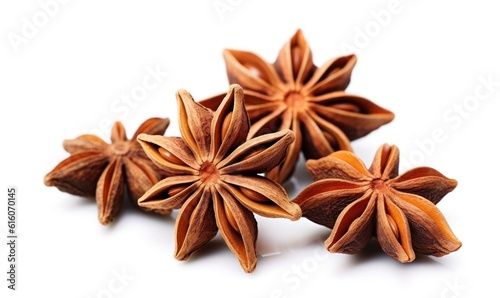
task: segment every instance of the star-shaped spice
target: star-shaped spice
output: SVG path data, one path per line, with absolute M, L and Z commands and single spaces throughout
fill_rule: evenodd
M 71 154 L 68 158 L 59 163 L 51 172 L 46 175 L 44 181 L 47 186 L 55 186 L 61 191 L 80 196 L 95 197 L 98 205 L 98 218 L 101 224 L 105 225 L 114 220 L 121 207 L 124 196 L 126 190 L 132 201 L 137 205 L 137 200 L 150 188 L 165 176 L 164 172 L 153 164 L 135 138 L 141 133 L 163 135 L 169 124 L 169 119 L 155 118 L 149 118 L 137 130 L 131 140 L 127 139 L 124 127 L 119 121 L 114 124 L 111 134 L 111 145 L 95 135 L 83 135 L 71 140 L 65 140 L 63 144 L 64 149 Z M 167 210 L 153 210 L 162 213 L 168 213 Z
M 449 192 L 456 188 L 457 182 L 444 176 L 440 172 L 428 167 L 418 167 L 398 176 L 399 150 L 394 146 L 383 145 L 378 150 L 371 167 L 367 169 L 359 158 L 347 151 L 339 151 L 321 159 L 307 161 L 306 166 L 316 181 L 302 191 L 294 201 L 300 205 L 303 211 L 303 216 L 317 223 L 333 229 L 324 246 L 331 252 L 354 254 L 360 252 L 374 235 L 385 252 L 394 259 L 404 263 L 413 261 L 416 253 L 437 256 L 442 256 L 461 248 L 461 243 L 454 235 L 444 217 L 435 205 Z
M 295 134 L 296 139 L 287 154 L 284 163 L 265 174 L 274 181 L 283 182 L 292 174 L 301 151 L 307 159 L 315 159 L 323 157 L 337 150 L 351 150 L 350 140 L 358 139 L 392 120 L 395 116 L 391 112 L 362 97 L 348 94 L 344 92 L 350 81 L 351 74 L 357 58 L 353 55 L 332 59 L 319 68 L 313 64 L 312 53 L 300 29 L 281 50 L 274 64 L 268 63 L 257 55 L 249 52 L 225 49 L 224 54 L 229 82 L 239 84 L 244 88 L 246 107 L 252 124 L 248 137 L 252 138 L 259 135 L 290 128 Z M 219 95 L 201 102 L 205 106 L 215 110 L 224 95 Z
M 139 201 L 140 206 L 157 209 L 180 209 L 176 220 L 175 257 L 180 260 L 186 260 L 192 253 L 210 240 L 220 231 L 225 242 L 238 258 L 243 269 L 247 272 L 253 271 L 257 261 L 256 250 L 257 224 L 253 213 L 267 217 L 279 217 L 297 220 L 302 215 L 299 206 L 289 201 L 287 194 L 279 184 L 259 175 L 282 162 L 287 149 L 294 139 L 293 132 L 286 130 L 247 139 L 250 124 L 244 105 L 244 95 L 240 86 L 232 85 L 216 111 L 210 110 L 195 102 L 189 93 L 183 90 L 178 91 L 177 98 L 179 109 L 179 122 L 182 138 L 157 136 L 139 135 L 138 139 L 149 157 L 170 176 L 154 185 Z

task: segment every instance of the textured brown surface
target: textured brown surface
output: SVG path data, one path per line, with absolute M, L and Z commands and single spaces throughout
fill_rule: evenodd
M 96 198 L 98 209 L 98 220 L 105 225 L 114 220 L 121 207 L 125 191 L 137 206 L 137 201 L 148 189 L 165 176 L 164 172 L 153 164 L 146 155 L 136 139 L 140 133 L 159 135 L 164 133 L 169 124 L 169 119 L 155 118 L 149 118 L 137 130 L 131 140 L 127 139 L 123 125 L 119 121 L 114 124 L 111 134 L 111 145 L 94 135 L 82 135 L 75 139 L 64 141 L 63 145 L 66 151 L 72 155 L 59 163 L 51 172 L 46 175 L 44 181 L 47 186 L 54 186 L 62 191 L 76 195 Z M 170 213 L 166 210 L 155 210 L 161 213 Z
M 180 260 L 185 260 L 196 250 L 213 238 L 219 230 L 225 242 L 238 258 L 243 269 L 247 272 L 253 271 L 257 261 L 256 247 L 257 225 L 253 213 L 268 217 L 281 217 L 297 220 L 302 215 L 299 206 L 290 202 L 284 189 L 278 184 L 257 174 L 267 171 L 282 162 L 287 149 L 294 139 L 293 132 L 286 130 L 247 139 L 250 126 L 247 113 L 244 107 L 244 95 L 240 86 L 233 84 L 215 112 L 195 102 L 189 93 L 183 90 L 178 91 L 177 97 L 179 108 L 179 122 L 182 138 L 140 135 L 138 139 L 148 156 L 160 167 L 172 176 L 157 183 L 139 200 L 140 206 L 156 209 L 180 209 L 176 222 L 175 257 Z
M 293 172 L 301 150 L 307 159 L 317 159 L 338 150 L 351 150 L 350 141 L 364 136 L 382 125 L 392 121 L 394 114 L 364 98 L 344 92 L 350 81 L 351 73 L 356 62 L 356 57 L 352 55 L 332 59 L 319 68 L 313 64 L 312 53 L 301 31 L 299 30 L 282 48 L 274 64 L 270 64 L 257 55 L 249 52 L 235 50 L 225 50 L 224 54 L 229 82 L 239 84 L 243 87 L 246 99 L 245 103 L 247 108 L 251 124 L 248 138 L 271 132 L 289 129 L 295 133 L 295 142 L 291 145 L 283 163 L 267 172 L 266 176 L 282 184 Z M 218 106 L 224 95 L 220 95 L 200 102 L 213 110 Z
M 416 253 L 437 256 L 443 256 L 460 248 L 461 243 L 454 235 L 443 216 L 435 204 L 456 187 L 457 182 L 444 176 L 436 170 L 426 167 L 416 168 L 398 176 L 399 150 L 394 146 L 383 145 L 379 149 L 370 168 L 366 169 L 361 160 L 349 151 L 339 151 L 318 160 L 310 160 L 305 164 L 316 181 L 302 191 L 294 201 L 300 205 L 304 216 L 312 221 L 333 229 L 331 235 L 325 242 L 326 248 L 331 252 L 354 254 L 361 251 L 374 235 L 385 252 L 394 259 L 404 263 L 413 261 Z

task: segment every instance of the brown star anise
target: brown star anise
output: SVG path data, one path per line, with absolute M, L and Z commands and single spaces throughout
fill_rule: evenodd
M 252 212 L 267 217 L 281 217 L 297 220 L 302 215 L 299 206 L 289 201 L 287 194 L 279 184 L 259 175 L 282 162 L 287 149 L 294 139 L 293 132 L 286 130 L 275 133 L 267 134 L 246 140 L 250 125 L 244 105 L 244 95 L 240 86 L 232 85 L 216 111 L 210 110 L 195 102 L 187 91 L 179 90 L 177 94 L 179 109 L 179 122 L 182 138 L 157 136 L 139 135 L 138 139 L 148 156 L 160 167 L 171 175 L 155 185 L 140 198 L 139 205 L 150 208 L 171 210 L 181 208 L 176 220 L 175 257 L 180 260 L 186 260 L 192 253 L 210 240 L 220 231 L 224 240 L 238 258 L 243 269 L 247 272 L 253 271 L 257 262 L 256 250 L 257 224 Z
M 275 64 L 266 63 L 261 57 L 249 52 L 225 49 L 224 54 L 229 82 L 239 84 L 243 87 L 246 99 L 245 103 L 252 124 L 248 138 L 285 129 L 291 129 L 295 134 L 296 139 L 288 152 L 284 162 L 266 174 L 271 179 L 280 183 L 285 181 L 293 172 L 302 149 L 306 159 L 315 159 L 323 157 L 337 150 L 351 150 L 350 141 L 364 136 L 382 125 L 391 121 L 394 117 L 393 113 L 376 105 L 367 99 L 344 92 L 350 81 L 351 73 L 356 62 L 356 56 L 350 55 L 330 60 L 326 64 L 319 68 L 313 64 L 311 50 L 299 29 L 281 50 Z M 201 102 L 205 106 L 215 110 L 224 95 L 219 95 Z
M 95 197 L 98 205 L 98 218 L 101 224 L 105 225 L 114 220 L 121 207 L 124 195 L 125 187 L 132 201 L 137 205 L 137 201 L 148 189 L 165 176 L 164 172 L 153 164 L 146 155 L 136 139 L 140 133 L 159 134 L 163 135 L 170 122 L 169 119 L 155 118 L 149 118 L 137 130 L 131 140 L 127 139 L 123 125 L 119 121 L 114 124 L 111 134 L 111 145 L 94 135 L 83 135 L 71 140 L 65 140 L 63 144 L 64 149 L 71 154 L 68 158 L 59 163 L 51 172 L 46 175 L 44 181 L 47 186 L 56 186 L 59 190 L 76 195 L 90 197 Z M 163 213 L 169 213 L 164 210 L 158 212 Z
M 324 246 L 331 252 L 354 254 L 362 250 L 375 235 L 383 250 L 394 259 L 404 263 L 413 261 L 416 253 L 437 256 L 442 256 L 461 248 L 461 242 L 456 238 L 439 209 L 435 206 L 445 195 L 456 187 L 457 181 L 444 177 L 440 172 L 428 167 L 418 167 L 398 176 L 399 150 L 394 146 L 383 145 L 379 149 L 370 168 L 366 169 L 362 161 L 349 151 L 339 151 L 321 159 L 307 161 L 306 166 L 316 181 L 302 191 L 294 201 L 302 207 L 303 216 L 317 223 L 333 229 Z

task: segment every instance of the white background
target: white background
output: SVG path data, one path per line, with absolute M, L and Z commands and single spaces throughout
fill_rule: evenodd
M 6 235 L 6 195 L 8 186 L 17 185 L 19 198 L 18 292 L 7 290 L 7 247 L 2 239 L 0 249 L 0 281 L 2 297 L 88 297 L 163 297 L 167 295 L 237 297 L 362 297 L 377 295 L 389 297 L 498 297 L 498 177 L 500 69 L 500 13 L 495 1 L 434 1 L 267 1 L 261 0 L 147 1 L 73 1 L 51 7 L 51 16 L 47 16 L 38 1 L 1 1 L 0 8 L 0 132 L 1 137 L 0 192 L 4 191 L 0 216 L 0 234 Z M 237 260 L 219 236 L 185 263 L 173 259 L 175 213 L 165 218 L 146 214 L 126 205 L 114 225 L 100 226 L 94 201 L 60 192 L 43 184 L 43 176 L 68 155 L 62 148 L 62 141 L 90 131 L 103 133 L 108 138 L 107 121 L 122 120 L 130 137 L 144 119 L 153 116 L 169 117 L 172 122 L 165 135 L 179 135 L 176 112 L 175 91 L 181 87 L 190 91 L 197 100 L 228 90 L 221 50 L 229 48 L 253 51 L 272 63 L 279 50 L 300 27 L 313 50 L 315 64 L 320 65 L 329 59 L 346 53 L 341 46 L 348 44 L 357 48 L 358 62 L 347 91 L 368 98 L 397 114 L 393 122 L 353 143 L 354 151 L 369 165 L 378 146 L 385 142 L 398 145 L 407 164 L 432 166 L 460 183 L 438 206 L 463 245 L 460 250 L 442 258 L 420 256 L 411 264 L 399 264 L 384 254 L 375 242 L 358 256 L 334 255 L 324 251 L 323 242 L 331 232 L 304 219 L 294 222 L 257 217 L 259 225 L 258 247 L 260 254 L 256 270 L 251 274 L 244 273 Z M 158 85 L 132 107 L 120 101 L 142 83 L 149 67 L 165 72 Z M 292 180 L 285 185 L 292 199 L 310 180 L 302 162 Z M 34 16 L 38 25 L 27 36 L 26 22 L 33 22 Z M 232 5 L 230 10 L 217 12 L 213 4 Z M 490 90 L 484 88 L 484 79 L 496 82 Z M 116 275 L 126 274 L 126 280 L 115 282 Z M 475 97 L 476 89 L 484 94 L 482 101 Z

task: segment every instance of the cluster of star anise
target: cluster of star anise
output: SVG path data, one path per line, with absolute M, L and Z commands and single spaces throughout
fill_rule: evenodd
M 122 123 L 117 122 L 112 129 L 110 145 L 94 135 L 85 135 L 63 143 L 70 155 L 45 176 L 45 184 L 75 195 L 95 197 L 98 207 L 98 219 L 103 224 L 108 224 L 116 217 L 124 197 L 129 196 L 141 209 L 168 214 L 174 209 L 180 209 L 176 218 L 175 258 L 184 260 L 214 237 L 219 232 L 246 272 L 252 272 L 256 265 L 257 223 L 253 213 L 266 217 L 298 219 L 302 216 L 333 229 L 324 246 L 331 252 L 358 253 L 375 236 L 386 253 L 400 262 L 412 262 L 416 253 L 441 256 L 458 249 L 461 245 L 435 205 L 456 186 L 456 181 L 447 178 L 434 169 L 422 167 L 398 175 L 398 149 L 384 144 L 379 150 L 369 170 L 351 151 L 350 141 L 361 137 L 394 119 L 392 113 L 364 98 L 345 93 L 356 59 L 353 55 L 332 59 L 320 67 L 314 66 L 310 49 L 300 30 L 282 48 L 273 65 L 253 53 L 233 50 L 223 51 L 231 86 L 227 92 L 197 103 L 184 89 L 177 92 L 180 137 L 163 137 L 169 123 L 168 119 L 152 118 L 143 123 L 131 139 L 127 139 Z M 306 166 L 316 182 L 305 188 L 292 202 L 281 184 L 291 177 L 301 151 L 308 160 Z

